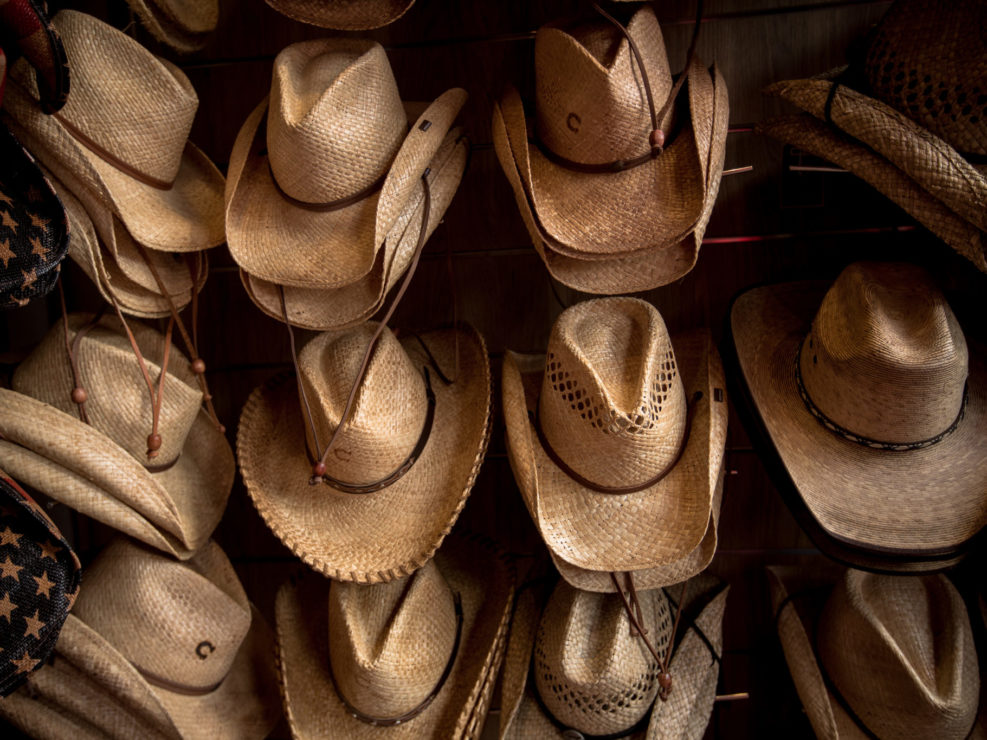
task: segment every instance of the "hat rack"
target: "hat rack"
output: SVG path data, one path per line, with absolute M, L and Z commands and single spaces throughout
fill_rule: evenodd
M 885 0 L 709 0 L 697 49 L 703 61 L 718 66 L 729 89 L 730 119 L 722 184 L 694 269 L 676 282 L 638 295 L 659 309 L 672 334 L 706 326 L 724 355 L 730 404 L 717 554 L 708 571 L 730 584 L 718 693 L 706 739 L 812 736 L 777 639 L 764 571 L 766 565 L 796 566 L 808 572 L 827 568 L 828 561 L 786 505 L 780 462 L 760 457 L 753 441 L 762 431 L 736 403 L 729 374 L 738 371 L 722 345 L 733 295 L 752 285 L 785 280 L 832 279 L 850 262 L 863 259 L 908 261 L 925 267 L 942 287 L 970 340 L 987 341 L 987 316 L 982 309 L 987 277 L 862 180 L 822 160 L 794 161 L 777 141 L 754 133 L 756 123 L 794 108 L 759 91 L 773 81 L 808 76 L 846 63 L 846 50 L 865 36 L 892 3 Z M 507 456 L 499 386 L 504 351 L 543 353 L 553 323 L 564 308 L 593 296 L 553 281 L 534 250 L 492 146 L 492 109 L 507 82 L 517 85 L 524 99 L 532 98 L 534 30 L 547 21 L 585 10 L 586 0 L 419 0 L 394 24 L 364 34 L 385 46 L 403 100 L 432 100 L 449 87 L 463 86 L 470 95 L 458 119 L 474 142 L 469 166 L 444 218 L 424 248 L 417 271 L 389 325 L 413 333 L 452 321 L 447 258 L 457 285 L 459 320 L 472 323 L 487 342 L 493 379 L 493 430 L 478 480 L 456 525 L 492 537 L 522 565 L 540 556 L 544 548 L 517 488 Z M 260 0 L 220 0 L 219 28 L 201 51 L 181 56 L 161 45 L 136 20 L 122 0 L 70 0 L 48 4 L 82 10 L 118 26 L 181 68 L 197 91 L 200 105 L 189 136 L 225 174 L 236 133 L 269 88 L 273 59 L 285 45 L 334 33 L 282 17 Z M 245 293 L 236 264 L 224 244 L 210 252 L 209 276 L 199 299 L 199 344 L 217 414 L 235 447 L 239 413 L 254 387 L 292 366 L 284 326 L 262 314 Z M 251 600 L 273 625 L 275 593 L 299 564 L 257 515 L 239 473 L 215 538 L 229 556 Z M 8 387 L 12 371 L 61 315 L 56 293 L 0 315 L 0 387 Z M 79 552 L 84 568 L 114 532 L 49 500 L 45 508 Z M 656 4 L 674 74 L 684 61 L 691 34 L 693 2 L 675 0 Z M 65 261 L 62 271 L 66 297 L 71 311 L 95 311 L 103 300 L 78 265 Z M 984 537 L 953 577 L 966 596 L 987 561 Z M 494 697 L 483 739 L 496 737 L 499 692 Z M 315 333 L 298 330 L 300 347 Z M 0 736 L 15 736 L 0 720 Z M 274 737 L 290 737 L 286 724 Z M 148 323 L 163 331 L 166 321 Z

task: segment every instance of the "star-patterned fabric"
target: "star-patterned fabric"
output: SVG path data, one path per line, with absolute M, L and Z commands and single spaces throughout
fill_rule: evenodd
M 23 683 L 30 672 L 43 665 L 54 647 L 62 626 L 79 590 L 81 571 L 78 558 L 55 525 L 36 502 L 16 483 L 0 470 L 0 695 L 6 696 Z

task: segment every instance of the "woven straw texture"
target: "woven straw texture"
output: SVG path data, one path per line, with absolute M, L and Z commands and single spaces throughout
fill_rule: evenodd
M 486 705 L 503 657 L 514 592 L 514 571 L 491 542 L 454 533 L 435 556 L 434 564 L 410 577 L 411 587 L 405 582 L 359 586 L 330 582 L 306 572 L 297 583 L 286 583 L 279 592 L 276 605 L 279 666 L 283 703 L 293 735 L 296 739 L 333 737 L 368 738 L 472 737 L 467 728 L 483 728 L 478 705 Z M 378 705 L 364 706 L 359 699 L 369 699 L 366 686 L 375 683 L 386 705 L 394 706 L 399 700 L 385 685 L 403 692 L 403 685 L 413 686 L 417 695 L 434 687 L 449 656 L 450 643 L 435 633 L 448 628 L 452 594 L 460 595 L 463 615 L 461 642 L 449 676 L 428 708 L 411 720 L 392 727 L 375 727 L 351 716 L 335 692 L 328 671 L 331 653 L 333 673 L 341 686 L 363 686 L 361 695 L 346 693 L 348 700 L 363 711 L 381 715 Z M 372 675 L 352 654 L 347 660 L 343 653 L 356 647 L 335 628 L 333 620 L 348 611 L 348 623 L 397 661 L 390 665 L 379 665 Z M 340 587 L 347 595 L 337 599 L 330 593 Z M 409 651 L 420 659 L 408 660 Z M 425 587 L 414 587 L 420 579 Z
M 209 40 L 209 35 L 215 30 L 219 17 L 219 0 L 127 0 L 127 4 L 137 15 L 141 22 L 155 38 L 179 52 L 186 53 L 201 49 Z
M 372 30 L 389 24 L 401 17 L 414 4 L 414 0 L 266 0 L 267 4 L 279 12 L 298 21 L 326 28 L 350 31 Z
M 886 14 L 876 29 L 866 54 L 865 71 L 876 96 L 890 104 L 950 143 L 956 150 L 982 155 L 987 154 L 987 41 L 982 31 L 987 25 L 987 7 L 977 0 L 955 0 L 947 4 L 926 0 L 899 0 Z
M 503 740 L 531 740 L 563 736 L 561 730 L 545 713 L 535 692 L 539 691 L 545 706 L 560 708 L 549 693 L 529 681 L 533 672 L 537 684 L 540 673 L 539 659 L 550 632 L 563 633 L 572 672 L 586 682 L 597 684 L 583 699 L 598 709 L 620 706 L 622 693 L 616 688 L 630 671 L 627 665 L 599 658 L 604 651 L 615 658 L 615 648 L 637 649 L 628 622 L 617 596 L 581 593 L 560 582 L 546 607 L 545 588 L 528 587 L 519 595 L 503 670 L 500 736 Z M 687 738 L 698 740 L 703 736 L 712 712 L 719 668 L 702 639 L 691 628 L 678 636 L 671 663 L 674 687 L 667 703 L 656 699 L 647 729 L 625 736 L 629 738 Z M 684 608 L 683 627 L 691 614 L 719 654 L 722 650 L 722 622 L 728 589 L 709 576 L 692 579 Z M 652 641 L 667 640 L 671 630 L 670 606 L 661 591 L 639 591 Z M 595 719 L 585 718 L 601 726 L 612 726 L 617 734 L 634 725 L 629 716 L 618 720 L 615 712 L 597 712 Z M 648 695 L 654 700 L 657 688 L 653 677 L 646 681 Z M 586 653 L 587 657 L 579 658 L 579 647 L 605 645 Z M 618 618 L 611 623 L 608 617 L 612 611 Z M 564 716 L 554 715 L 564 723 Z M 603 634 L 592 632 L 603 628 Z
M 909 442 L 958 409 L 955 402 L 963 341 L 947 303 L 929 277 L 916 267 L 891 263 L 857 263 L 846 268 L 826 297 L 825 316 L 818 313 L 827 286 L 816 283 L 792 283 L 753 289 L 736 300 L 731 315 L 732 332 L 747 389 L 802 500 L 823 530 L 837 540 L 879 553 L 918 557 L 951 553 L 987 524 L 987 461 L 982 454 L 987 425 L 987 375 L 982 348 L 968 343 L 968 403 L 956 430 L 932 445 L 906 451 L 874 449 L 834 433 L 809 412 L 798 391 L 795 372 L 800 345 L 813 325 L 812 361 L 802 356 L 801 367 L 820 364 L 822 368 L 812 372 L 811 396 L 839 417 L 849 432 L 887 434 L 881 441 Z M 834 364 L 816 346 L 829 347 L 842 361 Z
M 895 165 L 860 144 L 840 135 L 813 117 L 804 114 L 774 119 L 759 123 L 756 131 L 793 145 L 844 168 L 860 177 L 897 204 L 920 223 L 983 271 L 987 272 L 987 244 L 981 231 L 934 197 Z
M 74 383 L 64 343 L 64 328 L 58 323 L 14 374 L 13 390 L 0 389 L 0 435 L 0 466 L 25 483 L 76 510 L 180 558 L 187 558 L 206 541 L 223 514 L 235 472 L 232 450 L 200 406 L 201 396 L 185 358 L 173 347 L 159 425 L 163 443 L 155 464 L 174 463 L 168 469 L 152 473 L 146 469 L 146 439 L 151 427 L 150 401 L 136 359 L 116 319 L 105 318 L 79 342 L 77 357 L 82 383 L 88 394 L 87 409 L 92 426 L 81 422 L 70 396 Z M 137 323 L 132 328 L 153 379 L 158 377 L 164 336 Z M 88 321 L 75 314 L 69 318 L 71 336 Z
M 288 47 L 277 56 L 269 99 L 260 103 L 242 126 L 232 151 L 226 193 L 228 238 L 234 260 L 255 279 L 302 288 L 340 288 L 365 277 L 371 271 L 380 248 L 396 223 L 422 197 L 420 178 L 442 144 L 467 95 L 460 88 L 451 89 L 434 101 L 411 128 L 384 50 L 376 41 L 339 38 L 297 43 Z M 318 213 L 286 201 L 278 188 L 295 199 L 314 204 L 330 202 L 358 194 L 386 175 L 382 189 L 348 206 Z M 311 165 L 300 170 L 295 164 L 302 159 Z M 432 124 L 421 130 L 424 119 Z
M 582 302 L 562 313 L 553 330 L 545 360 L 506 353 L 502 386 L 509 459 L 529 511 L 550 551 L 573 566 L 593 571 L 634 571 L 667 565 L 683 558 L 701 543 L 709 524 L 713 494 L 723 454 L 726 404 L 714 401 L 714 387 L 723 390 L 722 369 L 705 331 L 684 335 L 671 342 L 655 307 L 634 298 L 611 298 Z M 703 395 L 695 404 L 690 434 L 679 462 L 661 481 L 640 492 L 615 495 L 584 488 L 554 463 L 542 447 L 528 410 L 534 413 L 544 395 L 564 393 L 565 404 L 553 419 L 541 409 L 541 421 L 549 439 L 548 425 L 555 425 L 554 439 L 568 438 L 566 447 L 551 443 L 563 461 L 580 461 L 586 477 L 601 485 L 615 485 L 606 473 L 610 462 L 617 454 L 626 465 L 632 457 L 661 456 L 665 447 L 632 446 L 642 425 L 652 425 L 671 412 L 678 417 L 675 424 L 685 427 L 685 402 L 698 391 Z M 610 395 L 604 404 L 589 384 L 557 391 L 561 376 L 564 385 L 584 374 Z M 578 361 L 566 362 L 561 347 L 566 335 L 580 350 Z M 642 483 L 657 472 L 639 472 L 630 483 Z M 647 395 L 648 403 L 639 402 L 638 387 Z M 605 532 L 599 528 L 600 520 L 609 522 Z M 673 455 L 665 454 L 666 465 Z
M 5 115 L 16 124 L 21 139 L 62 182 L 80 181 L 116 214 L 138 242 L 163 251 L 195 251 L 218 245 L 224 241 L 223 204 L 223 177 L 211 162 L 186 139 L 199 101 L 189 81 L 177 67 L 151 54 L 130 37 L 91 16 L 68 10 L 58 13 L 53 20 L 73 63 L 73 94 L 59 115 L 104 149 L 146 176 L 172 184 L 167 190 L 144 183 L 103 160 L 73 136 L 57 117 L 43 114 L 38 104 L 33 71 L 23 59 L 13 66 L 4 102 Z
M 383 304 L 386 295 L 406 272 L 413 257 L 419 235 L 424 203 L 424 188 L 420 187 L 398 219 L 377 255 L 372 269 L 366 276 L 351 284 L 340 288 L 318 289 L 283 287 L 288 319 L 294 326 L 319 331 L 349 328 L 369 319 Z M 429 165 L 430 206 L 426 239 L 437 228 L 461 181 L 468 156 L 468 146 L 458 126 L 450 130 Z M 282 319 L 279 285 L 255 277 L 241 269 L 241 279 L 251 299 L 270 317 Z
M 779 637 L 797 690 L 818 738 L 838 739 L 867 737 L 826 686 L 823 669 L 852 709 L 871 731 L 883 738 L 928 737 L 956 738 L 983 737 L 984 729 L 981 719 L 970 736 L 978 711 L 980 678 L 972 631 L 962 597 L 943 575 L 907 577 L 883 576 L 850 569 L 837 580 L 824 604 L 817 594 L 826 593 L 824 578 L 813 584 L 816 594 L 810 594 L 807 579 L 789 568 L 767 568 L 772 606 L 777 611 L 787 596 L 794 596 L 777 618 Z
M 949 208 L 981 230 L 987 229 L 987 178 L 946 142 L 888 105 L 841 85 L 830 103 L 830 116 L 834 125 L 890 162 Z M 778 96 L 819 118 L 824 120 L 826 103 L 833 83 L 827 79 L 806 79 L 780 82 L 766 88 L 765 93 Z
M 420 336 L 447 377 L 455 372 L 456 331 L 459 337 L 460 375 L 456 382 L 447 386 L 430 366 L 431 385 L 436 397 L 434 423 L 422 454 L 406 474 L 385 489 L 362 495 L 342 493 L 324 485 L 309 486 L 312 466 L 306 450 L 307 424 L 301 410 L 296 384 L 290 376 L 279 376 L 254 391 L 241 414 L 237 446 L 241 471 L 253 502 L 269 527 L 299 558 L 323 574 L 339 580 L 373 583 L 409 575 L 431 557 L 458 517 L 475 480 L 489 438 L 490 374 L 485 344 L 473 328 L 427 332 Z M 400 343 L 386 329 L 372 358 L 364 386 L 357 395 L 353 417 L 326 463 L 328 474 L 349 482 L 366 482 L 374 476 L 365 467 L 373 458 L 376 471 L 386 476 L 403 462 L 423 428 L 424 390 L 420 368 L 430 367 L 427 357 L 413 336 Z M 317 337 L 303 352 L 302 367 L 323 446 L 353 381 L 373 326 L 365 325 L 350 332 Z M 399 427 L 407 432 L 396 451 L 389 438 Z M 417 398 L 414 411 L 395 399 Z

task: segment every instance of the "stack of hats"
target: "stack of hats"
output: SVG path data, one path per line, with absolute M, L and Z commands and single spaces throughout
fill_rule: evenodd
M 684 71 L 673 81 L 661 30 L 650 4 L 635 11 L 626 27 L 607 14 L 592 21 L 553 23 L 538 29 L 535 44 L 535 118 L 529 122 L 519 93 L 510 87 L 494 109 L 493 136 L 498 159 L 512 186 L 522 216 L 537 251 L 553 277 L 569 287 L 596 294 L 628 293 L 651 289 L 677 280 L 693 268 L 718 190 L 723 164 L 729 113 L 726 85 L 716 68 L 709 72 L 694 54 L 695 38 Z
M 987 39 L 976 31 L 987 26 L 987 6 L 978 0 L 958 0 L 947 4 L 925 0 L 897 0 L 871 35 L 863 57 L 846 68 L 812 78 L 775 83 L 765 91 L 799 106 L 805 113 L 760 123 L 758 130 L 835 163 L 860 176 L 983 271 L 987 272 L 987 167 Z
M 61 193 L 71 193 L 81 204 L 70 205 L 76 226 L 70 237 L 70 255 L 96 283 L 101 293 L 124 313 L 144 317 L 167 316 L 188 303 L 205 281 L 205 250 L 224 242 L 223 175 L 187 138 L 199 101 L 187 77 L 175 66 L 148 51 L 129 36 L 91 16 L 68 10 L 56 14 L 51 24 L 61 36 L 72 71 L 72 90 L 61 111 L 49 114 L 43 109 L 38 85 L 25 59 L 12 66 L 4 103 L 4 121 L 53 176 Z
M 503 400 L 509 458 L 528 510 L 564 580 L 550 600 L 539 629 L 555 635 L 576 657 L 604 645 L 625 651 L 633 660 L 593 660 L 583 667 L 566 666 L 560 654 L 554 669 L 534 669 L 542 711 L 521 722 L 517 737 L 536 737 L 538 727 L 551 729 L 552 724 L 595 735 L 631 733 L 646 715 L 651 717 L 648 738 L 685 723 L 701 734 L 709 719 L 716 682 L 718 654 L 675 658 L 688 644 L 685 630 L 676 644 L 663 586 L 689 581 L 706 568 L 715 553 L 727 424 L 724 372 L 707 330 L 670 337 L 660 313 L 650 304 L 634 298 L 601 298 L 580 303 L 562 312 L 553 327 L 544 357 L 506 353 L 503 376 Z M 725 596 L 703 600 L 703 630 L 718 644 Z M 520 701 L 532 649 L 530 635 L 515 668 L 523 676 L 512 701 Z M 624 710 L 605 699 L 618 694 L 616 686 L 637 687 Z M 515 630 L 533 630 L 541 608 L 532 604 L 528 627 L 516 619 Z M 575 679 L 592 684 L 572 693 L 587 700 L 573 700 L 566 686 Z M 628 625 L 644 619 L 647 638 L 635 638 Z M 693 593 L 695 597 L 716 590 L 708 581 Z M 666 695 L 669 675 L 682 690 Z M 660 693 L 662 706 L 648 709 Z M 610 670 L 627 671 L 619 676 L 603 675 Z M 606 635 L 624 636 L 616 643 Z

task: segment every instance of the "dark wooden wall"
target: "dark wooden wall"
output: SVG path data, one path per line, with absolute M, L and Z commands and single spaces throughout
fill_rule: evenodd
M 781 102 L 763 97 L 759 90 L 772 81 L 816 74 L 845 62 L 847 46 L 859 39 L 890 5 L 888 1 L 708 0 L 699 49 L 702 60 L 719 65 L 729 87 L 731 131 L 726 150 L 726 168 L 753 165 L 753 172 L 725 177 L 696 268 L 680 281 L 644 295 L 658 307 L 672 331 L 707 325 L 719 341 L 729 300 L 739 289 L 763 281 L 835 276 L 848 262 L 864 258 L 912 260 L 928 267 L 946 288 L 957 312 L 984 328 L 974 297 L 986 282 L 970 265 L 918 227 L 907 215 L 848 173 L 790 172 L 795 156 L 749 130 L 754 123 L 784 110 Z M 552 323 L 563 307 L 585 297 L 551 282 L 531 245 L 490 143 L 491 107 L 508 80 L 527 93 L 533 88 L 533 31 L 542 23 L 585 7 L 585 0 L 420 0 L 398 23 L 370 34 L 386 46 L 403 98 L 429 101 L 451 86 L 463 86 L 471 95 L 461 119 L 475 142 L 471 167 L 443 222 L 427 246 L 421 265 L 392 325 L 420 330 L 452 319 L 445 255 L 451 248 L 461 316 L 476 325 L 488 342 L 496 378 L 504 349 L 543 352 Z M 773 633 L 762 569 L 765 564 L 784 563 L 819 569 L 825 562 L 784 507 L 736 416 L 731 414 L 719 551 L 710 570 L 733 584 L 725 624 L 726 647 L 719 693 L 750 692 L 749 700 L 718 703 L 707 737 L 800 736 L 810 733 Z M 199 93 L 200 107 L 191 137 L 223 169 L 242 121 L 269 89 L 273 57 L 287 44 L 327 33 L 277 15 L 260 0 L 222 0 L 220 27 L 208 48 L 182 59 L 155 44 L 142 29 L 133 29 L 140 39 L 181 65 Z M 233 441 L 239 410 L 253 387 L 290 362 L 284 328 L 250 304 L 225 246 L 213 251 L 211 275 L 203 293 L 202 348 L 219 412 Z M 270 619 L 275 590 L 297 564 L 260 521 L 239 480 L 216 536 L 233 560 L 249 594 Z M 460 523 L 495 534 L 522 562 L 538 551 L 537 537 L 514 483 L 504 451 L 503 427 L 498 419 L 487 460 Z M 54 300 L 6 314 L 0 322 L 0 360 L 11 363 L 25 354 L 57 316 Z M 691 0 L 658 3 L 673 69 L 683 65 L 694 11 Z M 105 529 L 57 511 L 87 559 L 108 538 Z M 69 268 L 65 279 L 72 308 L 94 307 L 99 299 L 79 270 Z M 124 28 L 133 22 L 122 0 L 63 3 L 86 9 Z

